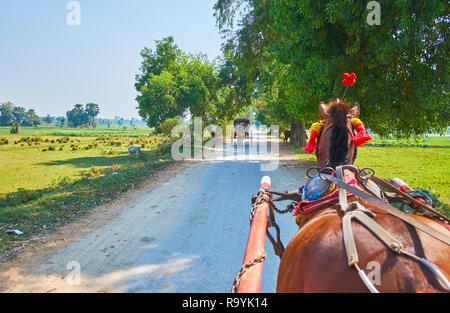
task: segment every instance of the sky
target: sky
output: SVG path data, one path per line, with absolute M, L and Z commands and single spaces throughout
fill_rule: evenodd
M 68 0 L 0 0 L 0 103 L 10 101 L 16 105 L 34 109 L 38 115 L 62 116 L 76 104 L 92 102 L 99 104 L 100 110 L 99 117 L 108 118 L 119 116 L 126 118 L 139 118 L 134 83 L 142 60 L 139 53 L 143 47 L 155 49 L 155 41 L 172 35 L 179 48 L 188 53 L 204 53 L 212 60 L 219 56 L 222 41 L 213 15 L 215 0 L 79 0 L 80 10 L 80 25 L 70 26 L 67 21 L 68 15 L 75 12 L 73 8 L 67 9 Z

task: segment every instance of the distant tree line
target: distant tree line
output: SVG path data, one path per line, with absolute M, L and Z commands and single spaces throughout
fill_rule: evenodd
M 49 114 L 45 117 L 43 117 L 41 118 L 43 123 L 50 125 L 56 125 L 62 127 L 64 126 L 66 121 L 66 117 L 62 116 L 56 117 L 50 116 Z
M 17 106 L 10 102 L 0 104 L 0 126 L 10 126 L 16 123 L 21 126 L 36 126 L 41 124 L 41 118 L 35 113 L 34 109 L 26 109 L 22 107 Z
M 40 117 L 36 114 L 34 109 L 27 109 L 17 106 L 10 102 L 0 103 L 0 126 L 11 126 L 17 123 L 17 126 L 37 126 L 43 124 L 48 125 L 76 127 L 82 126 L 87 127 L 105 126 L 110 127 L 114 126 L 127 127 L 132 127 L 145 126 L 148 124 L 144 120 L 136 118 L 127 119 L 117 116 L 112 119 L 96 118 L 100 112 L 98 104 L 92 103 L 88 103 L 84 105 L 80 104 L 76 104 L 72 110 L 67 111 L 66 116 L 51 116 L 50 114 Z
M 117 116 L 113 118 L 115 119 L 110 119 L 98 118 L 98 125 L 103 126 L 112 127 L 110 126 L 130 127 L 147 126 L 147 124 L 144 120 L 135 118 L 129 119 L 125 119 L 121 117 Z

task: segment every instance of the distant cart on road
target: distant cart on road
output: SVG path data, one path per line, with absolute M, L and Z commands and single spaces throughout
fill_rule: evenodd
M 249 119 L 243 118 L 236 118 L 234 121 L 234 138 L 237 138 L 238 133 L 239 129 L 240 131 L 242 128 L 245 133 L 245 138 L 249 138 L 249 133 L 250 123 Z

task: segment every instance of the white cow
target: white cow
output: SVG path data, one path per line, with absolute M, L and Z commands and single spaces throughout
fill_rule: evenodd
M 130 146 L 128 148 L 129 155 L 133 155 L 134 153 L 138 158 L 141 154 L 141 152 L 140 147 Z

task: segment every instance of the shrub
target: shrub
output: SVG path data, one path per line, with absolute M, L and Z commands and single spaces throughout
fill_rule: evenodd
M 55 147 L 53 146 L 49 146 L 48 149 L 48 151 L 54 151 L 55 149 Z
M 93 178 L 97 177 L 101 175 L 101 171 L 97 167 L 93 166 L 86 172 L 86 176 L 89 178 Z
M 167 136 L 170 136 L 171 134 L 172 128 L 178 125 L 179 125 L 183 124 L 176 118 L 169 118 L 164 121 L 158 126 L 158 132 L 159 132 Z
M 60 139 L 61 143 L 66 143 L 70 141 L 70 138 L 66 136 L 64 137 L 63 137 Z
M 19 124 L 16 122 L 12 124 L 10 131 L 11 134 L 18 134 L 19 132 Z
M 158 145 L 157 148 L 157 153 L 161 155 L 167 153 L 171 151 L 171 144 L 165 141 L 164 141 Z
M 8 145 L 9 142 L 7 138 L 2 137 L 1 139 L 0 137 L 0 145 Z

